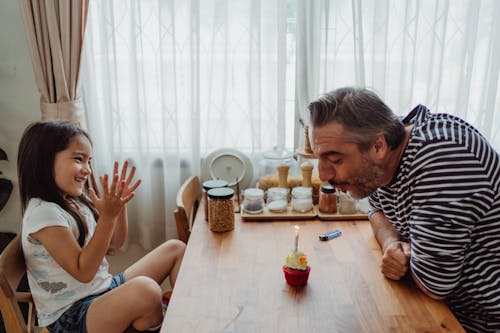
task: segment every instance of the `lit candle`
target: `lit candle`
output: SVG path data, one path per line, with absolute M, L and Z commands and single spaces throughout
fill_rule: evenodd
M 298 250 L 298 244 L 299 230 L 301 228 L 297 225 L 294 226 L 295 230 L 295 243 L 294 252 L 297 252 Z

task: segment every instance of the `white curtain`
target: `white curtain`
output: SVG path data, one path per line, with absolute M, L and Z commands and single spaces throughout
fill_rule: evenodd
M 176 193 L 183 180 L 190 174 L 200 175 L 200 161 L 208 153 L 222 147 L 236 148 L 252 158 L 256 167 L 261 152 L 276 146 L 293 145 L 293 137 L 286 142 L 286 127 L 293 128 L 293 111 L 286 111 L 287 84 L 293 89 L 293 80 L 287 81 L 287 39 L 286 2 L 282 0 L 263 1 L 249 0 L 204 0 L 200 1 L 170 0 L 153 1 L 149 0 L 92 0 L 89 6 L 88 26 L 84 48 L 84 100 L 88 115 L 89 130 L 93 138 L 97 173 L 102 173 L 111 169 L 113 159 L 130 159 L 137 167 L 143 182 L 129 209 L 130 233 L 129 241 L 138 242 L 147 250 L 168 238 L 177 237 L 173 214 Z
M 315 69 L 319 62 L 319 70 L 315 79 L 321 93 L 346 85 L 367 86 L 380 94 L 391 108 L 400 115 L 405 115 L 417 104 L 427 105 L 432 111 L 449 113 L 462 117 L 477 127 L 496 149 L 500 151 L 500 100 L 498 88 L 500 63 L 500 1 L 490 0 L 402 0 L 325 0 L 305 2 L 308 9 L 298 12 L 298 16 L 305 15 L 309 12 L 318 11 L 317 23 L 297 28 L 320 38 L 320 51 L 313 57 L 298 58 L 297 62 Z M 297 40 L 297 49 L 308 49 L 307 41 Z
M 168 238 L 177 237 L 172 215 L 178 186 L 190 174 L 200 175 L 200 160 L 208 153 L 220 147 L 234 147 L 250 155 L 257 170 L 260 154 L 274 146 L 292 148 L 302 146 L 303 132 L 297 124 L 299 119 L 307 120 L 307 103 L 322 93 L 346 85 L 366 86 L 375 90 L 397 114 L 404 115 L 417 103 L 426 104 L 433 112 L 446 112 L 461 116 L 473 124 L 500 150 L 500 119 L 498 85 L 500 58 L 500 1 L 490 0 L 316 0 L 190 0 L 92 0 L 90 4 L 84 51 L 83 84 L 89 129 L 94 139 L 99 172 L 109 171 L 113 159 L 132 159 L 144 181 L 130 209 L 131 241 L 138 241 L 147 249 Z

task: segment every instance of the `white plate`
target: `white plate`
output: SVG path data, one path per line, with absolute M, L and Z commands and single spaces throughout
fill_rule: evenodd
M 239 180 L 240 189 L 246 189 L 250 184 L 253 177 L 253 167 L 250 158 L 238 150 L 229 148 L 222 148 L 224 149 L 215 150 L 206 157 L 203 163 L 202 170 L 202 181 L 214 179 L 219 179 L 226 180 L 230 186 L 236 185 L 236 180 Z

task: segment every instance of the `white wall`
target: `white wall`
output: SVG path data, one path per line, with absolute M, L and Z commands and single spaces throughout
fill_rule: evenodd
M 14 190 L 7 204 L 0 213 L 0 232 L 10 231 L 15 232 L 20 231 L 21 218 L 19 194 L 17 184 L 17 178 L 16 165 L 18 144 L 25 127 L 30 123 L 40 119 L 39 94 L 36 86 L 30 57 L 18 2 L 14 0 L 1 0 L 0 5 L 0 146 L 8 154 L 9 162 L 0 161 L 0 169 L 2 173 L 0 177 L 10 179 L 14 184 Z

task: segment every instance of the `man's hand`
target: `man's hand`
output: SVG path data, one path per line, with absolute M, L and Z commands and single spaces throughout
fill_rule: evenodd
M 395 280 L 399 280 L 407 273 L 409 266 L 409 260 L 411 255 L 410 248 L 410 243 L 399 241 L 394 241 L 387 246 L 383 251 L 383 254 L 381 268 L 382 273 L 388 278 Z

